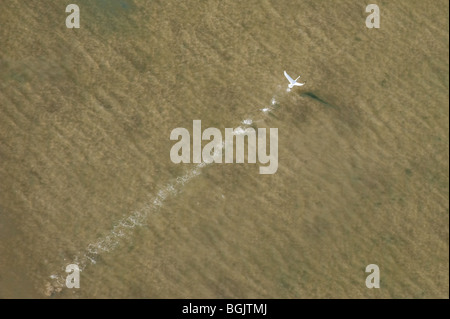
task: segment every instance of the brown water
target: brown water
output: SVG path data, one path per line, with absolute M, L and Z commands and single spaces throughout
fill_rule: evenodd
M 81 13 L 81 29 L 65 28 L 65 6 L 75 1 L 8 1 L 1 4 L 0 21 L 0 297 L 83 298 L 449 298 L 449 108 L 448 1 L 377 1 L 381 11 L 381 29 L 366 29 L 365 4 L 357 0 L 323 1 L 98 1 L 77 0 Z M 259 175 L 258 164 L 213 164 L 198 168 L 195 164 L 175 164 L 170 161 L 170 131 L 178 126 L 192 130 L 192 119 L 202 119 L 202 127 L 237 127 L 243 119 L 252 119 L 257 127 L 279 128 L 279 169 L 275 175 Z M 66 265 L 75 261 L 83 267 L 80 289 L 59 288 Z M 381 289 L 367 289 L 365 267 L 373 262 L 381 268 Z M 307 85 L 287 93 L 283 69 L 293 76 L 300 74 Z M 277 106 L 264 114 L 261 109 L 270 106 L 273 98 Z

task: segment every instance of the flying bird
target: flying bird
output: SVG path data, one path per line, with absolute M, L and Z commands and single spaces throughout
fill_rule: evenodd
M 295 80 L 294 80 L 288 75 L 286 71 L 284 71 L 284 74 L 286 78 L 287 78 L 290 83 L 288 86 L 290 90 L 291 89 L 295 86 L 302 86 L 306 83 L 298 83 L 297 81 L 300 77 L 300 76 Z

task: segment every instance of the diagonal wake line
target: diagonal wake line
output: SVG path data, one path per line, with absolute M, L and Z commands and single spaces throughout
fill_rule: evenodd
M 96 259 L 102 254 L 113 251 L 119 244 L 132 234 L 134 228 L 140 226 L 144 226 L 149 214 L 158 212 L 163 207 L 164 203 L 169 197 L 177 195 L 190 180 L 201 174 L 201 170 L 212 163 L 202 162 L 183 175 L 178 177 L 172 182 L 161 188 L 153 198 L 139 210 L 135 210 L 126 217 L 118 221 L 108 233 L 101 237 L 96 241 L 91 243 L 83 250 L 78 253 L 69 264 L 74 264 L 78 265 L 80 271 L 83 271 L 87 266 L 96 264 Z M 44 294 L 50 296 L 60 293 L 65 286 L 67 273 L 65 273 L 65 266 L 59 271 L 50 275 L 51 282 L 47 281 L 45 285 Z M 263 118 L 255 120 L 248 118 L 241 121 L 241 126 L 236 128 L 236 134 L 245 134 L 246 128 L 259 121 L 263 120 Z M 278 105 L 276 98 L 276 94 L 274 94 L 271 100 L 270 105 L 259 110 L 259 113 L 267 114 L 274 111 Z M 224 148 L 226 144 L 221 144 L 220 149 Z

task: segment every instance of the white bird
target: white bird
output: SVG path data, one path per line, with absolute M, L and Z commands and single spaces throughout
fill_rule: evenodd
M 300 76 L 295 80 L 294 80 L 288 75 L 286 71 L 284 71 L 284 74 L 286 78 L 287 78 L 290 83 L 288 86 L 290 90 L 291 89 L 295 86 L 302 86 L 306 83 L 298 83 L 297 81 L 300 77 Z

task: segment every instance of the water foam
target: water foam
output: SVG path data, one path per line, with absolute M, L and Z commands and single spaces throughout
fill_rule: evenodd
M 111 252 L 123 241 L 130 236 L 135 228 L 145 225 L 146 220 L 150 214 L 158 212 L 163 206 L 165 201 L 171 196 L 175 196 L 182 190 L 185 185 L 195 177 L 200 175 L 202 168 L 212 163 L 202 162 L 183 175 L 178 177 L 172 182 L 161 188 L 153 198 L 140 209 L 134 211 L 126 217 L 116 222 L 112 229 L 96 241 L 91 243 L 83 250 L 74 257 L 72 264 L 77 264 L 81 272 L 88 266 L 96 264 L 98 258 L 101 254 Z M 49 276 L 52 281 L 46 283 L 44 291 L 45 295 L 50 296 L 61 292 L 65 284 L 65 278 L 67 275 L 64 268 L 60 271 Z M 274 95 L 269 106 L 260 110 L 265 114 L 271 112 L 275 109 L 278 103 Z M 234 131 L 234 135 L 244 134 L 251 128 L 239 126 Z M 240 122 L 245 125 L 250 125 L 255 122 L 251 119 L 245 119 Z M 221 148 L 226 147 L 223 142 Z

